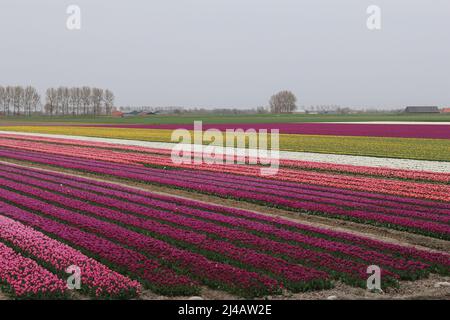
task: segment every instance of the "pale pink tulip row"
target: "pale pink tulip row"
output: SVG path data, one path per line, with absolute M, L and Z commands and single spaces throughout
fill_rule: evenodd
M 25 257 L 15 251 L 11 248 L 0 242 L 0 285 L 3 284 L 3 287 L 17 298 L 55 298 L 64 296 L 66 289 L 66 284 L 54 274 L 40 266 L 35 261 Z
M 58 273 L 63 274 L 69 266 L 76 266 L 80 268 L 81 274 L 81 282 L 89 293 L 99 298 L 103 297 L 108 298 L 131 297 L 138 295 L 141 290 L 141 285 L 136 281 L 130 280 L 129 278 L 115 272 L 95 260 L 84 255 L 79 251 L 48 237 L 37 231 L 20 223 L 6 217 L 0 215 L 0 240 L 11 244 L 26 254 L 44 262 L 52 268 Z

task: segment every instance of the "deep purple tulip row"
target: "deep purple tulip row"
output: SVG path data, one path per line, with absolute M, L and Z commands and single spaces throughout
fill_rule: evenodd
M 252 129 L 259 130 L 264 129 L 269 130 L 278 129 L 283 134 L 325 135 L 340 136 L 362 136 L 385 137 L 420 138 L 450 139 L 450 126 L 446 125 L 408 124 L 360 124 L 338 123 L 241 123 L 237 124 L 203 124 L 203 130 L 213 129 L 217 129 L 224 132 L 228 129 L 244 129 L 242 130 Z M 77 126 L 92 127 L 120 128 L 141 129 L 164 129 L 169 130 L 184 129 L 193 130 L 195 125 L 191 124 L 99 124 L 79 125 Z
M 182 172 L 178 170 L 175 172 L 156 169 L 147 169 L 146 174 L 134 173 L 135 170 L 144 170 L 131 166 L 131 170 L 124 170 L 122 165 L 83 160 L 77 163 L 75 158 L 71 160 L 63 159 L 51 159 L 44 157 L 31 155 L 15 154 L 17 158 L 57 165 L 69 168 L 122 177 L 123 178 L 141 180 L 151 183 L 167 185 L 187 189 L 192 189 L 201 192 L 218 194 L 222 196 L 259 202 L 309 213 L 313 213 L 331 217 L 391 227 L 401 230 L 409 231 L 445 239 L 450 238 L 450 226 L 446 223 L 442 223 L 410 217 L 399 216 L 377 212 L 370 212 L 353 208 L 345 209 L 352 204 L 345 201 L 335 200 L 333 205 L 312 201 L 311 199 L 301 200 L 286 197 L 280 192 L 274 191 L 270 194 L 262 193 L 266 188 L 258 184 L 253 188 L 246 187 L 238 189 L 236 181 L 229 178 L 235 188 L 230 187 L 223 187 L 225 181 L 214 182 L 210 176 L 206 181 L 201 178 L 183 176 Z M 438 209 L 443 207 L 440 203 L 436 203 Z M 417 216 L 421 212 L 411 213 Z M 444 214 L 440 219 L 446 219 Z M 322 201 L 320 196 L 317 201 Z
M 64 296 L 66 289 L 66 284 L 54 274 L 49 271 L 38 264 L 34 260 L 27 258 L 16 252 L 11 248 L 0 242 L 0 286 L 2 286 L 13 295 L 19 298 L 56 298 Z

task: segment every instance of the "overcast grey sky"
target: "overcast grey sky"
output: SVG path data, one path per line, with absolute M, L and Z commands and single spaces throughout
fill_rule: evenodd
M 336 104 L 355 106 L 450 105 L 450 0 L 189 0 L 0 0 L 0 85 L 16 84 L 36 86 L 42 93 L 47 87 L 62 85 L 70 86 L 89 85 L 110 88 L 116 95 L 118 105 L 159 105 L 252 107 L 266 104 L 271 94 L 281 89 L 290 89 L 298 96 L 300 105 Z M 366 28 L 367 7 L 374 3 L 382 8 L 382 31 L 371 31 Z M 67 6 L 76 3 L 81 9 L 81 31 L 70 31 L 66 28 Z

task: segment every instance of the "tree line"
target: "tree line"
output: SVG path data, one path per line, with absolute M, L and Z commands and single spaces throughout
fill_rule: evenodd
M 49 115 L 110 115 L 113 109 L 115 97 L 112 91 L 99 88 L 92 88 L 87 86 L 79 87 L 66 87 L 50 88 L 46 90 L 45 97 L 45 103 L 42 109 L 41 97 L 36 88 L 29 86 L 25 87 L 21 86 L 0 86 L 0 111 L 4 116 L 29 115 L 43 112 Z
M 113 111 L 115 96 L 111 90 L 87 86 L 79 87 L 60 87 L 56 88 L 50 88 L 46 90 L 45 99 L 46 101 L 43 110 L 48 115 L 110 115 Z M 31 86 L 24 87 L 20 86 L 0 86 L 0 109 L 4 115 L 30 115 L 41 111 L 41 98 L 37 90 Z M 297 100 L 296 96 L 290 91 L 281 91 L 270 98 L 270 113 L 293 113 L 297 108 L 296 104 Z M 256 112 L 261 113 L 265 108 L 259 108 Z
M 19 115 L 21 114 L 30 115 L 39 111 L 41 104 L 41 98 L 38 92 L 34 87 L 30 86 L 25 87 L 19 86 L 8 86 L 6 87 L 0 86 L 0 108 L 1 112 L 5 115 Z
M 114 101 L 115 97 L 112 91 L 98 88 L 85 86 L 83 87 L 74 87 L 70 88 L 66 87 L 50 88 L 46 90 L 46 103 L 44 107 L 45 114 L 54 115 L 110 115 L 114 106 Z

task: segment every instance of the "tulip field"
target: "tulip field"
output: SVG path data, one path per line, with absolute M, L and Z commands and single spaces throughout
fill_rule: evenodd
M 289 297 L 296 294 L 331 290 L 338 284 L 362 290 L 366 288 L 368 265 L 380 266 L 383 290 L 399 289 L 403 282 L 425 280 L 431 275 L 448 279 L 450 272 L 450 170 L 415 170 L 399 168 L 286 159 L 281 159 L 278 174 L 271 176 L 260 176 L 261 164 L 175 164 L 168 149 L 47 135 L 34 135 L 18 126 L 15 134 L 0 132 L 0 291 L 12 299 L 141 299 L 150 294 L 165 297 L 202 296 L 207 289 L 237 298 Z M 450 159 L 449 131 L 440 126 L 426 129 L 423 134 L 392 126 L 385 136 L 378 126 L 362 139 L 399 139 L 432 141 L 427 150 L 440 149 L 435 159 L 420 156 L 420 150 L 410 158 L 429 158 L 445 168 L 445 159 Z M 323 128 L 317 125 L 299 126 L 286 124 L 287 135 L 310 135 L 344 134 L 348 127 L 333 124 Z M 66 285 L 70 266 L 79 267 L 81 287 L 75 291 Z M 365 129 L 360 125 L 354 133 L 353 137 L 363 135 Z M 382 239 L 377 235 L 387 233 L 392 239 Z M 203 155 L 191 153 L 193 160 Z M 407 159 L 406 148 L 400 158 Z M 271 210 L 284 213 L 278 217 Z M 55 127 L 60 135 L 63 127 Z M 325 222 L 320 226 L 315 218 Z M 439 147 L 439 141 L 447 142 Z

